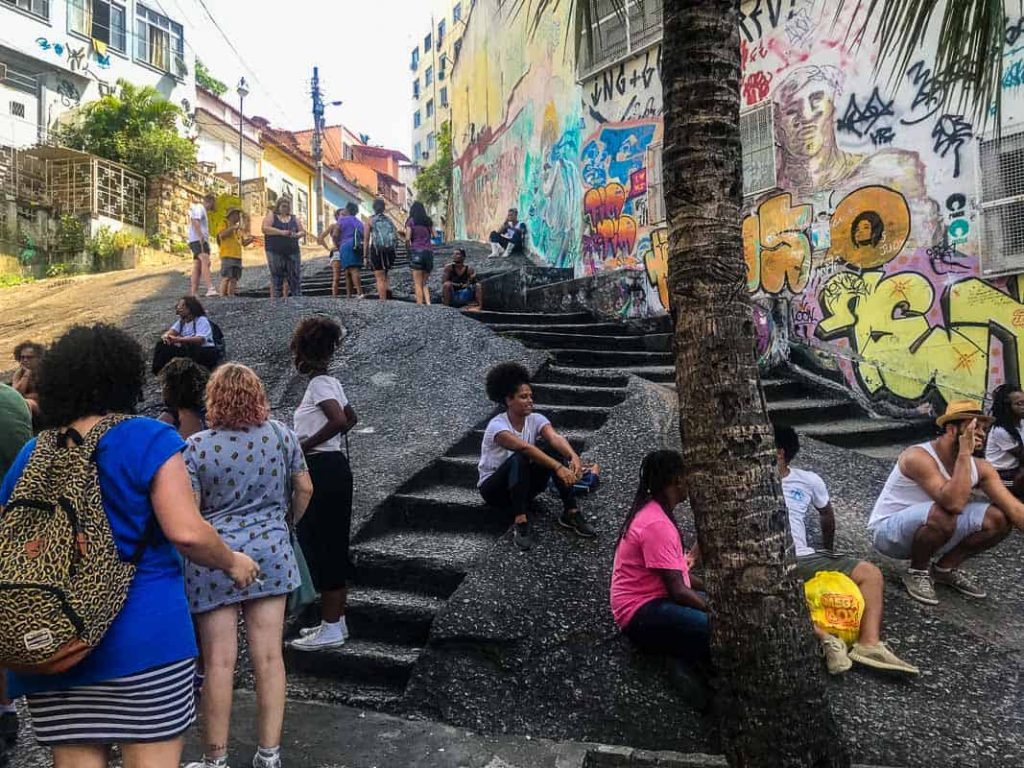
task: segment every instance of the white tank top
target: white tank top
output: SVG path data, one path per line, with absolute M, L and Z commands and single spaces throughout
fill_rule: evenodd
M 875 504 L 868 523 L 868 528 L 872 529 L 880 523 L 895 514 L 911 506 L 934 501 L 923 488 L 914 481 L 904 475 L 898 459 L 896 464 L 889 476 Z M 914 446 L 924 450 L 932 457 L 943 477 L 948 481 L 951 477 L 930 442 Z M 971 488 L 977 487 L 979 479 L 977 461 L 972 458 L 971 467 Z

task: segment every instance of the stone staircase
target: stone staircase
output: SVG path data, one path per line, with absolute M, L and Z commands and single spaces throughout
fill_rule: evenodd
M 496 546 L 511 546 L 511 541 L 497 542 L 509 529 L 509 521 L 497 520 L 485 506 L 476 489 L 477 465 L 485 420 L 441 457 L 422 469 L 379 506 L 352 544 L 351 553 L 358 575 L 351 587 L 347 619 L 352 638 L 340 649 L 316 652 L 298 652 L 286 646 L 290 694 L 382 709 L 393 709 L 400 701 L 413 668 L 428 639 L 433 618 L 480 559 Z M 619 373 L 600 373 L 552 365 L 538 375 L 534 388 L 536 406 L 579 451 L 583 451 L 589 434 L 604 424 L 611 410 L 625 399 L 627 378 Z
M 675 377 L 672 336 L 665 323 L 653 323 L 647 326 L 601 321 L 586 312 L 557 313 L 507 312 L 486 311 L 468 314 L 498 332 L 521 341 L 525 346 L 548 350 L 556 365 L 595 369 L 608 369 L 633 374 L 673 389 Z M 805 435 L 881 458 L 892 458 L 906 445 L 929 433 L 930 423 L 873 417 L 853 399 L 841 391 L 824 391 L 787 372 L 769 374 L 762 379 L 770 417 L 775 423 L 792 425 Z

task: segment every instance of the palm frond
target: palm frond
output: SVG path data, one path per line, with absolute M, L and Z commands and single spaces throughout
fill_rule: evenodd
M 546 15 L 555 13 L 563 2 L 567 4 L 568 10 L 567 17 L 571 20 L 565 31 L 564 48 L 567 55 L 571 52 L 574 61 L 578 61 L 582 45 L 585 40 L 588 47 L 592 51 L 595 39 L 595 17 L 594 0 L 513 0 L 510 18 L 514 19 L 528 7 L 532 13 L 527 21 L 528 34 L 531 39 L 535 37 Z M 605 0 L 620 20 L 624 21 L 626 12 L 624 0 Z
M 981 126 L 994 116 L 996 127 L 1000 122 L 1006 16 L 1004 0 L 869 0 L 864 24 L 849 31 L 856 38 L 863 36 L 866 28 L 876 24 L 874 38 L 880 52 L 875 64 L 878 75 L 888 73 L 890 84 L 902 79 L 931 36 L 937 32 L 938 40 L 932 72 L 935 85 L 932 95 L 940 101 L 944 110 L 971 114 Z M 836 14 L 837 22 L 845 7 L 855 4 L 855 14 L 863 5 L 865 0 L 840 0 Z M 937 30 L 934 24 L 941 9 Z M 1024 0 L 1019 0 L 1020 4 L 1024 13 Z

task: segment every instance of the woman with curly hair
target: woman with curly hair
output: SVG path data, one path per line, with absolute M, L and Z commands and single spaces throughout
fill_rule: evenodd
M 158 375 L 167 364 L 174 358 L 184 357 L 192 359 L 209 370 L 213 369 L 219 361 L 220 354 L 216 346 L 213 327 L 202 304 L 193 295 L 180 298 L 175 308 L 178 318 L 162 336 L 154 351 L 152 370 L 154 375 Z
M 994 391 L 992 413 L 995 423 L 987 439 L 985 457 L 997 471 L 1006 486 L 1019 498 L 1024 498 L 1024 472 L 1021 467 L 1024 456 L 1024 430 L 1021 425 L 1024 418 L 1024 391 L 1005 383 Z
M 207 428 L 204 399 L 209 374 L 204 368 L 188 358 L 174 358 L 162 370 L 164 410 L 159 417 L 160 421 L 172 425 L 179 433 L 184 440 L 196 433 Z
M 287 595 L 301 583 L 290 541 L 288 519 L 301 520 L 313 491 L 297 436 L 283 424 L 269 419 L 269 406 L 263 383 L 249 367 L 231 362 L 219 368 L 210 379 L 206 393 L 208 428 L 191 436 L 185 456 L 203 516 L 229 545 L 247 554 L 258 564 L 262 578 L 244 590 L 234 590 L 222 574 L 196 563 L 186 563 L 186 591 L 199 634 L 206 678 L 201 699 L 204 753 L 201 761 L 188 764 L 188 768 L 219 768 L 227 765 L 227 749 L 237 648 L 237 621 L 242 614 L 257 693 L 258 750 L 251 764 L 256 768 L 280 768 L 280 737 L 286 697 L 282 642 Z
M 37 369 L 45 350 L 41 344 L 30 341 L 25 341 L 17 345 L 14 350 L 14 358 L 19 366 L 12 377 L 11 386 L 21 394 L 28 406 L 34 420 L 38 419 L 40 411 L 38 402 L 37 379 Z
M 258 575 L 258 567 L 247 555 L 232 551 L 198 512 L 182 453 L 186 445 L 170 426 L 149 418 L 107 419 L 114 415 L 132 413 L 142 394 L 146 366 L 141 348 L 126 333 L 108 325 L 71 328 L 46 352 L 40 367 L 39 391 L 41 408 L 60 429 L 43 433 L 38 440 L 63 440 L 65 445 L 81 444 L 94 429 L 99 436 L 94 458 L 104 507 L 121 558 L 138 558 L 136 574 L 129 587 L 126 603 L 97 646 L 75 666 L 60 674 L 8 673 L 12 697 L 26 696 L 36 739 L 53 751 L 54 768 L 106 768 L 111 745 L 118 743 L 125 767 L 169 768 L 179 766 L 183 734 L 195 719 L 193 677 L 196 648 L 178 552 L 191 561 L 224 573 L 230 589 L 246 589 Z M 37 445 L 32 440 L 21 452 L 0 487 L 0 505 L 6 505 Z
M 548 419 L 535 411 L 529 373 L 521 364 L 509 362 L 496 365 L 486 375 L 486 393 L 491 400 L 505 407 L 505 411 L 491 419 L 485 431 L 481 448 L 478 488 L 484 500 L 513 521 L 513 543 L 524 552 L 533 546 L 534 536 L 528 516 L 529 502 L 546 488 L 553 476 L 564 509 L 558 520 L 559 525 L 587 538 L 596 537 L 595 532 L 579 509 L 573 486 L 581 478 L 583 471 L 581 460 L 568 441 L 556 431 Z M 542 439 L 547 446 L 538 445 Z
M 315 586 L 321 597 L 321 624 L 317 627 L 303 629 L 291 646 L 298 650 L 315 650 L 342 646 L 349 634 L 344 617 L 347 599 L 346 585 L 353 571 L 349 556 L 349 546 L 353 490 L 353 479 L 348 459 L 342 451 L 342 439 L 357 423 L 357 416 L 349 402 L 339 381 L 328 373 L 331 360 L 341 340 L 341 327 L 324 315 L 303 319 L 295 330 L 291 343 L 294 362 L 299 373 L 309 377 L 309 383 L 294 416 L 295 429 L 306 457 L 313 486 L 313 496 L 305 516 L 298 526 L 297 533 Z

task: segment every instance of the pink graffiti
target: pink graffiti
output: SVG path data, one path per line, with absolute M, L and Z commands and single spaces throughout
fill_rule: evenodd
M 630 175 L 630 191 L 629 195 L 630 199 L 637 197 L 643 196 L 647 194 L 647 172 L 646 168 L 641 168 L 634 171 Z
M 753 72 L 745 80 L 743 84 L 743 92 L 745 100 L 748 106 L 756 104 L 767 98 L 770 92 L 770 86 L 772 79 L 771 73 L 759 72 Z
M 618 219 L 624 208 L 627 198 L 626 191 L 622 184 L 613 181 L 604 187 L 593 188 L 587 191 L 584 198 L 584 210 L 594 225 L 606 219 Z

